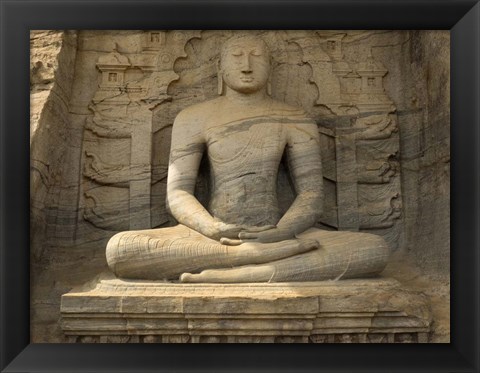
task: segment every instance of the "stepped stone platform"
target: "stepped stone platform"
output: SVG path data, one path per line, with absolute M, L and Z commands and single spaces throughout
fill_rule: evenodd
M 431 314 L 428 300 L 424 294 L 404 288 L 397 280 L 384 278 L 317 282 L 234 284 L 188 284 L 124 280 L 105 277 L 64 295 L 61 302 L 62 328 L 68 341 L 74 343 L 249 343 L 257 342 L 282 343 L 427 343 L 431 322 Z

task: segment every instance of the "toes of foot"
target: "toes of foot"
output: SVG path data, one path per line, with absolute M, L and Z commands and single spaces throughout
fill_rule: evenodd
M 183 273 L 180 277 L 180 279 L 179 277 L 180 282 L 184 283 L 187 282 L 191 282 L 193 278 L 193 275 L 190 273 Z

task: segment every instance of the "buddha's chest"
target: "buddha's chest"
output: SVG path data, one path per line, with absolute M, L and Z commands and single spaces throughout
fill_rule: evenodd
M 217 125 L 213 125 L 208 128 L 206 132 L 206 136 L 209 158 L 214 163 L 237 163 L 246 165 L 255 163 L 258 167 L 258 162 L 267 162 L 276 161 L 281 158 L 286 142 L 286 135 L 282 124 L 273 121 L 268 118 L 255 118 Z

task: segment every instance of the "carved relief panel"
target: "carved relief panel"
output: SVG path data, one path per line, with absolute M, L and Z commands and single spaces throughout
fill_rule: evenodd
M 313 105 L 327 108 L 331 114 L 317 119 L 323 139 L 323 149 L 326 207 L 321 223 L 326 226 L 342 230 L 365 230 L 384 236 L 394 249 L 399 244 L 400 232 L 401 203 L 399 165 L 399 140 L 395 105 L 385 92 L 383 80 L 388 71 L 382 63 L 374 58 L 371 45 L 366 47 L 366 55 L 356 54 L 356 60 L 349 60 L 344 57 L 342 42 L 347 38 L 354 39 L 346 32 L 317 31 L 315 36 L 294 40 L 304 49 L 303 61 L 312 67 L 312 83 L 318 88 L 318 98 Z
M 84 180 L 82 202 L 84 219 L 98 228 L 114 231 L 147 228 L 156 225 L 157 219 L 152 217 L 152 187 L 165 176 L 166 168 L 158 166 L 158 162 L 152 162 L 152 141 L 155 131 L 152 127 L 152 109 L 170 98 L 167 92 L 168 84 L 179 77 L 173 70 L 173 65 L 178 58 L 184 55 L 185 44 L 200 33 L 193 31 L 177 32 L 171 31 L 140 31 L 137 36 L 141 44 L 141 52 L 121 52 L 122 46 L 118 45 L 109 53 L 99 57 L 96 65 L 99 75 L 98 88 L 89 107 L 91 114 L 86 122 L 83 145 L 83 174 Z

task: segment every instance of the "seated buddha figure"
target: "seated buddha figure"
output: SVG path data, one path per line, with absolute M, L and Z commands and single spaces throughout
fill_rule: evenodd
M 321 213 L 323 197 L 319 134 L 317 126 L 302 110 L 271 98 L 267 91 L 270 69 L 270 55 L 264 40 L 249 36 L 233 37 L 226 42 L 221 54 L 219 73 L 219 86 L 223 92 L 218 98 L 188 107 L 179 113 L 173 125 L 167 185 L 167 204 L 169 211 L 178 222 L 177 226 L 164 228 L 121 232 L 111 237 L 106 249 L 107 262 L 114 274 L 120 278 L 154 280 L 178 280 L 182 282 L 217 282 L 222 283 L 308 281 L 368 277 L 380 273 L 386 265 L 389 249 L 381 237 L 365 233 L 342 231 L 325 231 L 314 227 Z M 277 178 L 280 162 L 286 152 L 289 175 L 294 185 L 295 199 L 286 212 L 282 214 L 279 208 L 277 192 Z M 210 198 L 208 206 L 204 206 L 195 198 L 194 191 L 203 155 L 207 157 L 210 169 Z

